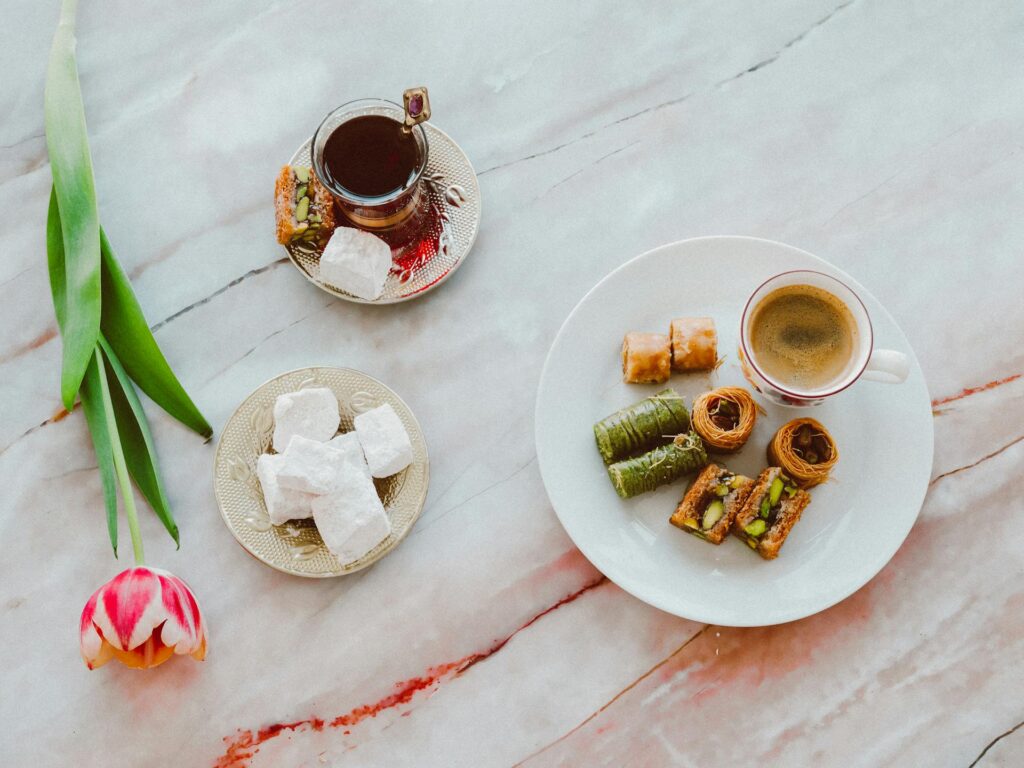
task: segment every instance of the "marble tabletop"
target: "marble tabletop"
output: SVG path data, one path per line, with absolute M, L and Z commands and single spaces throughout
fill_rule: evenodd
M 113 561 L 104 525 L 100 484 L 83 415 L 62 413 L 58 391 L 60 346 L 48 293 L 43 233 L 50 178 L 41 120 L 44 70 L 59 3 L 3 1 L 0 96 L 0 486 L 0 648 L 0 763 L 6 766 L 748 766 L 1007 766 L 1024 764 L 1024 551 L 1021 547 L 1024 441 L 1024 137 L 1020 62 L 1024 57 L 1024 8 L 1007 0 L 887 3 L 880 0 L 650 3 L 268 2 L 167 3 L 96 0 L 80 3 L 78 55 L 103 220 L 170 362 L 218 432 L 243 396 L 278 372 L 309 365 L 353 366 L 387 382 L 411 405 L 423 426 L 432 455 L 430 497 L 412 535 L 387 559 L 352 577 L 317 582 L 282 575 L 246 555 L 222 523 L 212 495 L 213 449 L 147 402 L 167 489 L 183 534 L 179 551 L 147 511 L 141 520 L 149 561 L 186 578 L 198 594 L 212 633 L 206 662 L 178 659 L 143 674 L 112 664 L 90 673 L 78 655 L 76 624 L 88 594 L 131 560 Z M 533 404 L 543 357 L 565 315 L 597 279 L 635 255 L 663 243 L 705 234 L 751 234 L 787 242 L 822 256 L 856 277 L 890 309 L 917 352 L 934 402 L 935 474 L 918 521 L 894 559 L 857 594 L 813 618 L 759 630 L 705 626 L 652 609 L 610 583 L 575 549 L 550 508 L 534 457 Z M 435 292 L 407 305 L 368 308 L 336 300 L 302 279 L 274 240 L 270 189 L 277 169 L 331 107 L 358 96 L 392 96 L 420 82 L 430 87 L 435 122 L 458 140 L 478 170 L 484 206 L 479 240 L 460 272 Z

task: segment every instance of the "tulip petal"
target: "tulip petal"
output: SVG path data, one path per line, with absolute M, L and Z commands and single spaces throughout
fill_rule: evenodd
M 90 668 L 100 665 L 95 663 L 102 651 L 103 639 L 93 622 L 101 588 L 90 597 L 83 610 L 80 622 L 80 648 L 83 659 Z
M 167 619 L 161 632 L 161 641 L 170 646 L 174 646 L 177 653 L 182 654 L 191 653 L 198 648 L 203 635 L 199 608 L 192 592 L 181 579 L 168 573 L 158 573 L 162 592 L 163 607 L 166 611 Z
M 137 567 L 122 572 L 104 586 L 101 601 L 102 610 L 97 610 L 96 623 L 105 639 L 120 650 L 130 650 L 146 642 L 156 628 L 166 620 L 166 613 L 159 597 L 160 581 L 153 568 Z
M 119 574 L 104 587 L 101 598 L 105 614 L 109 621 L 113 636 L 107 633 L 107 627 L 99 624 L 107 641 L 123 650 L 130 649 L 144 642 L 151 633 L 152 627 L 139 626 L 140 622 L 156 595 L 157 582 L 147 568 L 134 568 L 126 570 Z
M 115 654 L 115 650 L 110 644 L 105 641 L 101 641 L 99 652 L 91 658 L 86 658 L 87 667 L 91 670 L 101 667 L 113 658 Z
M 203 636 L 200 645 L 198 649 L 194 651 L 190 654 L 194 659 L 198 661 L 202 661 L 205 659 L 207 647 L 207 642 L 205 636 Z

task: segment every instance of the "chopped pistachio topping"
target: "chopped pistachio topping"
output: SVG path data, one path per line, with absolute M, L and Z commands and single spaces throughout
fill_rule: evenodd
M 715 499 L 711 502 L 704 511 L 702 522 L 702 527 L 705 531 L 711 528 L 724 516 L 725 508 L 723 501 Z
M 295 233 L 292 240 L 304 242 L 313 242 L 317 240 L 322 222 L 322 216 L 314 205 L 313 200 L 313 188 L 311 170 L 307 167 L 293 165 L 292 170 L 295 181 L 295 191 L 293 201 L 294 208 L 293 215 L 295 222 Z
M 767 530 L 767 525 L 765 521 L 761 519 L 756 519 L 744 527 L 744 531 L 749 535 L 755 537 L 761 536 Z

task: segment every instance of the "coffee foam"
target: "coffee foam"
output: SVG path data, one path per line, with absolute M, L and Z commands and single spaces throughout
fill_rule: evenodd
M 810 285 L 794 285 L 778 289 L 767 296 L 755 308 L 750 324 L 752 352 L 758 365 L 767 375 L 783 384 L 789 384 L 804 390 L 820 390 L 844 377 L 853 363 L 857 346 L 857 328 L 851 313 L 842 301 L 825 290 Z

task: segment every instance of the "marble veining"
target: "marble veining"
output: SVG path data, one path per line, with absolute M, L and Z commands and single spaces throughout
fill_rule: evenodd
M 11 657 L 0 673 L 0 754 L 5 765 L 204 766 L 798 766 L 1009 766 L 1024 763 L 1024 618 L 1020 534 L 1024 418 L 1024 259 L 1024 150 L 1018 62 L 1024 58 L 1024 8 L 1004 0 L 918 4 L 860 0 L 795 0 L 766 4 L 720 2 L 464 4 L 448 0 L 364 4 L 259 2 L 189 4 L 89 0 L 79 4 L 79 60 L 102 218 L 168 358 L 218 433 L 239 402 L 260 383 L 294 367 L 337 365 L 363 370 L 391 386 L 415 411 L 430 447 L 432 484 L 422 518 L 397 551 L 365 572 L 317 584 L 275 572 L 245 555 L 221 522 L 212 493 L 213 443 L 206 445 L 147 403 L 170 500 L 182 531 L 179 551 L 148 512 L 142 521 L 149 561 L 189 580 L 210 623 L 210 656 L 139 673 L 111 665 L 90 673 L 78 657 L 76 623 L 87 595 L 116 571 L 104 529 L 101 491 L 83 415 L 59 405 L 59 348 L 45 271 L 44 224 L 50 178 L 42 122 L 44 71 L 58 3 L 6 3 L 8 34 L 0 51 L 0 396 L 0 535 L 0 641 Z M 787 242 L 825 257 L 869 287 L 905 330 L 927 376 L 935 421 L 935 471 L 920 518 L 898 554 L 871 583 L 827 612 L 779 627 L 743 629 L 708 626 L 666 615 L 621 592 L 580 555 L 557 522 L 541 484 L 533 443 L 533 401 L 545 353 L 564 317 L 595 282 L 627 259 L 662 243 L 705 234 L 751 234 Z M 415 302 L 384 308 L 341 303 L 303 280 L 274 241 L 271 190 L 276 171 L 328 110 L 351 98 L 391 95 L 420 83 L 430 86 L 433 119 L 463 147 L 479 173 L 484 218 L 475 249 L 451 281 Z

